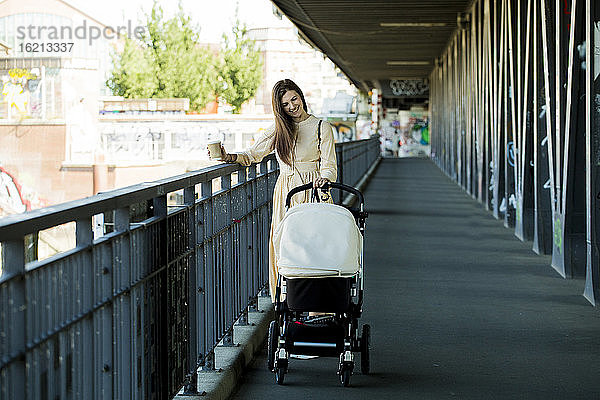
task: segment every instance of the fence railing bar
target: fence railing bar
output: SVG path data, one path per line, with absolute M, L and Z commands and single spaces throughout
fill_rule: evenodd
M 109 191 L 90 197 L 76 200 L 20 214 L 15 214 L 0 218 L 0 241 L 6 241 L 10 239 L 16 239 L 29 233 L 42 230 L 65 223 L 89 217 L 103 212 L 117 209 L 123 206 L 140 202 L 188 187 L 218 178 L 225 174 L 230 174 L 246 167 L 231 164 L 208 167 L 200 172 L 191 172 L 171 178 L 166 178 L 152 182 L 147 182 Z M 269 155 L 267 159 L 274 159 L 274 155 Z

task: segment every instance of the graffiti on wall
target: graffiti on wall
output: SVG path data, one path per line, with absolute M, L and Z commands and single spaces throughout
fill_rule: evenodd
M 507 145 L 506 154 L 506 156 L 508 163 L 511 167 L 515 167 L 515 149 L 513 141 L 509 141 Z
M 399 96 L 419 96 L 427 94 L 429 90 L 429 84 L 421 80 L 390 80 L 390 87 L 394 95 Z
M 31 204 L 23 196 L 21 187 L 15 178 L 8 171 L 1 167 L 0 168 L 0 215 L 12 214 L 17 213 L 22 213 L 31 209 Z
M 1 77 L 2 87 L 2 99 L 6 108 L 5 112 L 8 119 L 22 119 L 32 117 L 39 110 L 39 102 L 34 100 L 40 96 L 40 81 L 37 73 L 37 68 L 32 70 L 15 68 L 8 71 L 9 72 Z
M 38 194 L 30 185 L 26 185 L 18 181 L 15 174 L 0 166 L 0 216 L 24 212 L 39 208 L 45 207 L 49 205 L 49 201 Z
M 193 160 L 208 159 L 206 148 L 207 142 L 211 140 L 220 140 L 229 151 L 239 151 L 249 147 L 257 136 L 272 124 L 272 120 L 268 118 L 264 120 L 238 121 L 207 121 L 157 122 L 116 122 L 102 121 L 99 126 L 101 147 L 107 161 L 116 162 L 171 161 L 180 160 Z
M 345 142 L 355 140 L 356 136 L 356 127 L 354 123 L 337 121 L 329 121 L 329 122 L 334 130 L 334 138 L 336 142 Z

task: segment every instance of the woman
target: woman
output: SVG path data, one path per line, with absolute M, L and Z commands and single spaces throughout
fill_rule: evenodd
M 321 187 L 330 182 L 335 182 L 337 178 L 337 165 L 333 133 L 330 125 L 307 113 L 307 105 L 301 90 L 292 80 L 284 79 L 274 85 L 272 93 L 272 106 L 276 123 L 264 132 L 248 150 L 238 153 L 228 154 L 222 147 L 222 160 L 231 163 L 236 162 L 245 166 L 260 162 L 263 158 L 274 150 L 280 167 L 280 174 L 274 189 L 272 222 L 269 243 L 269 280 L 271 297 L 274 302 L 277 282 L 277 269 L 272 240 L 273 232 L 285 215 L 285 200 L 289 191 L 297 186 L 312 182 L 314 187 Z M 295 195 L 291 200 L 291 205 L 310 201 L 310 194 L 306 191 Z

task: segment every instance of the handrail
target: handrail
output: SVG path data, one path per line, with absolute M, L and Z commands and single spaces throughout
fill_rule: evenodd
M 34 210 L 20 214 L 13 214 L 0 218 L 0 242 L 17 238 L 33 232 L 45 229 L 81 218 L 86 218 L 107 211 L 112 210 L 148 199 L 206 182 L 224 175 L 229 175 L 240 170 L 242 166 L 235 164 L 222 164 L 168 178 L 161 179 L 156 181 L 139 183 L 126 187 L 103 192 L 96 195 Z M 271 161 L 275 159 L 274 155 L 269 155 L 264 161 Z

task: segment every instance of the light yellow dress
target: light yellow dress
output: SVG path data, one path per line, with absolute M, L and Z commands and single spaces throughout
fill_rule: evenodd
M 285 215 L 285 200 L 288 193 L 293 188 L 313 181 L 319 177 L 326 178 L 335 183 L 337 177 L 337 167 L 334 138 L 331 125 L 324 120 L 321 125 L 321 134 L 320 151 L 318 141 L 318 127 L 319 119 L 311 114 L 307 119 L 297 124 L 298 134 L 294 152 L 294 161 L 291 166 L 284 163 L 276 152 L 276 156 L 280 169 L 280 173 L 274 189 L 272 222 L 269 240 L 269 280 L 271 296 L 274 302 L 278 275 L 272 239 L 274 230 Z M 242 165 L 247 166 L 253 163 L 258 163 L 271 152 L 275 136 L 273 125 L 263 133 L 249 149 L 237 154 L 237 162 Z M 291 206 L 310 201 L 310 190 L 294 195 L 291 200 Z

